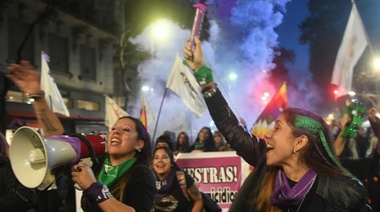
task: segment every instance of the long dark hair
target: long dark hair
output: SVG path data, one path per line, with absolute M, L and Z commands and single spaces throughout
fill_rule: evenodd
M 187 133 L 183 131 L 179 133 L 177 137 L 176 146 L 176 150 L 185 152 L 188 152 L 190 145 L 189 141 L 189 137 Z M 184 140 L 182 146 L 179 142 L 179 139 L 181 135 L 183 135 L 185 139 Z
M 287 122 L 292 129 L 293 136 L 297 137 L 303 135 L 307 136 L 309 140 L 308 145 L 299 152 L 301 160 L 302 160 L 311 167 L 319 174 L 336 175 L 345 175 L 349 174 L 342 166 L 338 160 L 335 155 L 335 150 L 333 146 L 334 138 L 331 131 L 329 127 L 323 118 L 319 115 L 313 112 L 304 109 L 296 108 L 288 108 L 282 112 Z
M 319 115 L 313 112 L 299 108 L 287 108 L 282 113 L 286 121 L 292 129 L 292 136 L 297 137 L 303 135 L 307 136 L 309 141 L 305 148 L 302 148 L 299 152 L 300 159 L 317 172 L 317 174 L 324 175 L 342 176 L 343 175 L 352 175 L 345 170 L 335 156 L 335 151 L 333 147 L 333 143 L 334 139 L 329 127 L 323 118 Z M 254 201 L 259 211 L 281 211 L 279 208 L 270 204 L 269 198 L 273 193 L 274 181 L 279 167 L 271 166 L 268 169 L 260 183 L 261 188 L 258 195 Z
M 140 150 L 142 151 L 136 151 L 136 155 L 137 161 L 139 161 L 145 163 L 150 166 L 151 162 L 151 151 L 152 153 L 151 141 L 150 136 L 148 132 L 145 127 L 139 119 L 129 116 L 124 116 L 122 117 L 121 117 L 117 120 L 124 119 L 128 119 L 132 120 L 135 123 L 136 127 L 135 131 L 136 130 L 138 134 L 138 139 L 144 141 L 144 147 Z
M 137 160 L 136 162 L 141 164 L 141 163 L 145 164 L 149 167 L 151 167 L 152 158 L 151 151 L 152 151 L 151 144 L 150 136 L 145 127 L 139 119 L 129 116 L 123 116 L 125 117 L 121 117 L 117 120 L 124 119 L 128 119 L 132 120 L 135 124 L 137 133 L 138 133 L 138 139 L 144 141 L 144 147 L 139 151 L 136 150 L 136 156 Z M 119 201 L 122 201 L 124 196 L 124 191 L 130 177 L 130 170 L 128 170 L 125 177 L 125 180 L 120 180 L 116 186 L 112 189 L 111 193 L 116 194 L 115 198 L 119 199 Z
M 162 149 L 168 154 L 170 161 L 171 164 L 173 169 L 177 171 L 181 170 L 181 168 L 175 163 L 174 156 L 173 152 L 169 149 L 171 148 L 165 147 L 158 147 L 154 150 L 153 155 L 153 159 L 155 154 L 158 150 Z
M 193 147 L 195 143 L 200 141 L 199 136 L 202 130 L 206 129 L 207 130 L 209 135 L 207 139 L 203 141 L 204 143 L 204 150 L 205 152 L 210 151 L 217 151 L 217 149 L 215 143 L 215 142 L 212 131 L 211 130 L 209 127 L 204 127 L 198 132 L 197 137 L 193 145 Z

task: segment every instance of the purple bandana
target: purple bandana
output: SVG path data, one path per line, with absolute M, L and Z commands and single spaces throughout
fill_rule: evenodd
M 278 171 L 275 181 L 274 193 L 270 198 L 271 204 L 275 206 L 284 206 L 299 205 L 311 188 L 316 178 L 317 174 L 313 169 L 309 169 L 299 182 L 291 188 L 288 181 L 287 177 L 282 169 Z
M 172 169 L 165 179 L 162 181 L 159 180 L 157 176 L 156 184 L 157 192 L 155 195 L 155 201 L 158 202 L 165 196 L 167 195 L 172 187 L 173 181 L 174 183 L 175 175 L 175 171 Z

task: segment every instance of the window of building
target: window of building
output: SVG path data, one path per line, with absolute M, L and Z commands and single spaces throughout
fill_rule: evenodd
M 64 102 L 65 102 L 66 107 L 69 108 L 73 108 L 73 99 L 71 98 L 62 97 Z
M 67 73 L 69 72 L 68 67 L 69 67 L 68 62 L 69 64 L 68 54 L 69 56 L 68 38 L 53 33 L 49 33 L 49 53 L 50 59 L 49 66 L 52 71 L 57 72 L 63 73 Z
M 25 94 L 21 92 L 17 91 L 13 91 L 11 90 L 7 92 L 6 98 L 6 102 L 21 103 L 25 103 L 30 104 L 35 100 L 27 98 Z M 67 108 L 72 108 L 73 106 L 73 100 L 70 98 L 66 97 L 62 97 L 65 104 Z
M 94 80 L 95 82 L 96 78 L 96 53 L 95 48 L 90 47 L 85 45 L 81 45 L 80 48 L 80 77 L 83 79 Z
M 16 91 L 8 91 L 6 97 L 6 101 L 8 102 L 23 103 L 27 102 L 28 99 L 26 97 L 22 92 Z
M 89 101 L 83 100 L 77 100 L 77 108 L 80 109 L 92 111 L 100 111 L 100 104 L 96 102 Z
M 34 37 L 33 33 L 30 33 L 27 37 L 28 28 L 29 30 L 30 25 L 26 23 L 19 20 L 14 19 L 10 19 L 9 21 L 8 42 L 8 47 L 9 59 L 14 62 L 18 62 L 19 61 L 15 61 L 20 59 L 23 60 L 27 60 L 31 62 L 32 63 L 34 63 Z M 26 38 L 26 42 L 21 51 L 21 58 L 19 58 L 18 51 L 20 47 L 20 46 L 24 41 Z

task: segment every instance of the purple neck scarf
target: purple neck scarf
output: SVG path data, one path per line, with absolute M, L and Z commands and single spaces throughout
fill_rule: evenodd
M 287 177 L 282 169 L 278 171 L 275 181 L 274 194 L 269 198 L 272 205 L 281 207 L 282 206 L 288 206 L 299 205 L 311 188 L 315 180 L 317 175 L 315 171 L 310 168 L 302 178 L 299 182 L 298 182 L 291 188 L 288 181 Z
M 175 172 L 172 168 L 170 172 L 167 176 L 163 181 L 160 181 L 156 176 L 156 184 L 157 192 L 155 195 L 155 201 L 157 202 L 159 201 L 169 193 L 175 178 Z

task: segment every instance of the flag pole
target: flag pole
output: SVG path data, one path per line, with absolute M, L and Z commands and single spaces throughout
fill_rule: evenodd
M 154 140 L 158 124 L 162 108 L 164 100 L 165 97 L 167 92 L 168 88 L 166 87 L 163 95 L 161 103 L 157 117 L 156 123 L 153 134 L 152 139 L 153 143 L 154 141 Z
M 215 76 L 219 83 L 218 85 L 218 87 L 220 83 L 220 87 L 226 92 L 227 96 L 231 103 L 238 117 L 242 117 L 241 116 L 234 101 L 233 101 L 231 96 L 228 91 L 224 86 L 218 76 L 215 72 L 211 65 L 207 60 L 208 59 L 204 57 L 204 62 L 205 60 L 206 65 L 210 67 L 213 73 L 213 76 Z

